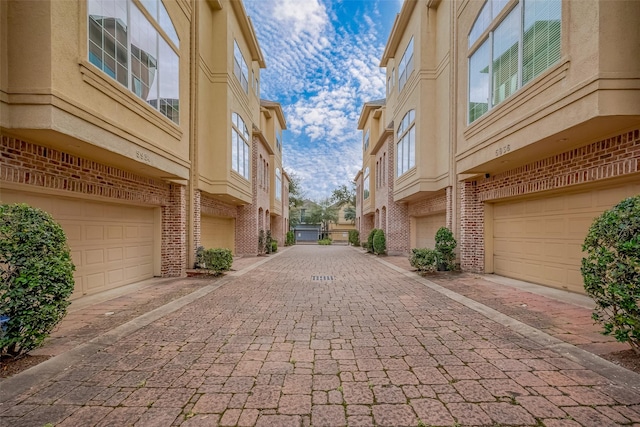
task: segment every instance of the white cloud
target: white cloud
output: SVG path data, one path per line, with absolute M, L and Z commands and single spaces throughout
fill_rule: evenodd
M 245 0 L 248 12 L 254 22 L 259 42 L 264 53 L 268 68 L 261 73 L 262 97 L 283 103 L 289 131 L 285 132 L 283 158 L 285 169 L 299 177 L 307 196 L 317 200 L 329 196 L 333 189 L 352 180 L 361 166 L 362 132 L 357 130 L 357 121 L 364 102 L 384 97 L 385 77 L 378 66 L 388 34 L 379 34 L 380 28 L 379 21 L 393 18 L 381 17 L 378 8 L 378 1 L 352 2 L 349 6 L 359 6 L 355 10 L 365 9 L 359 15 L 350 17 L 350 23 L 338 21 L 338 14 L 329 0 Z

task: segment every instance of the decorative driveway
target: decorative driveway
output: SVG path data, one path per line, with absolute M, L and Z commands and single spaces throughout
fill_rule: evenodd
M 39 366 L 0 383 L 0 425 L 5 426 L 166 426 L 377 426 L 447 426 L 470 425 L 505 426 L 603 426 L 640 423 L 640 376 L 610 364 L 484 306 L 440 289 L 437 285 L 348 246 L 295 246 L 197 292 L 188 300 L 178 300 L 161 311 L 136 319 Z

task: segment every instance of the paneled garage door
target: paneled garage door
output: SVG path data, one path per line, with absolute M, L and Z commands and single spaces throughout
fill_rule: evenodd
M 433 249 L 435 246 L 435 235 L 439 228 L 446 226 L 446 212 L 436 214 L 423 217 L 417 217 L 415 220 L 415 236 L 416 248 L 429 248 Z
M 629 184 L 618 187 L 599 189 L 571 194 L 498 203 L 494 204 L 493 217 L 494 273 L 505 276 L 578 292 L 584 293 L 582 277 L 580 271 L 581 260 L 583 256 L 581 247 L 587 232 L 594 219 L 626 197 L 640 193 L 640 184 Z
M 49 212 L 62 226 L 66 234 L 76 269 L 75 274 L 75 288 L 73 298 L 114 288 L 153 277 L 154 269 L 154 209 L 135 206 L 106 203 L 77 199 L 70 199 L 52 196 L 3 190 L 1 196 L 3 203 L 26 203 Z
M 201 216 L 201 245 L 207 249 L 214 248 L 224 248 L 231 249 L 234 254 L 235 252 L 235 219 L 231 218 L 208 216 Z

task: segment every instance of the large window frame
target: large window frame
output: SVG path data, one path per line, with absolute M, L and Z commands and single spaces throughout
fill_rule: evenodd
M 398 66 L 398 89 L 400 93 L 407 82 L 409 77 L 414 69 L 414 39 L 412 36 L 405 50 Z
M 247 180 L 250 180 L 250 143 L 249 145 L 250 136 L 246 124 L 240 115 L 234 112 L 232 114 L 232 136 L 231 140 L 232 150 L 231 156 L 232 162 L 232 170 L 236 172 Z
M 248 93 L 249 79 L 249 72 L 248 67 L 241 50 L 236 40 L 234 40 L 234 74 L 240 83 L 245 93 Z
M 400 123 L 397 132 L 396 155 L 396 177 L 400 177 L 416 166 L 416 138 L 415 134 L 416 130 L 415 121 L 415 110 L 412 109 L 407 112 Z
M 518 0 L 510 4 L 509 0 L 487 0 L 478 15 L 468 35 L 468 90 L 467 123 L 470 124 L 507 99 L 560 60 L 561 56 L 562 30 L 562 0 Z
M 369 167 L 366 167 L 365 170 L 363 177 L 363 200 L 367 200 L 369 198 L 370 194 L 370 171 Z
M 88 0 L 87 5 L 87 52 L 89 62 L 132 92 L 153 108 L 175 123 L 179 124 L 180 87 L 179 38 L 169 15 L 161 0 L 141 0 L 140 5 L 131 0 Z
M 280 168 L 276 168 L 275 175 L 275 183 L 276 187 L 275 190 L 275 199 L 279 201 L 281 201 L 282 197 L 282 175 L 281 170 Z

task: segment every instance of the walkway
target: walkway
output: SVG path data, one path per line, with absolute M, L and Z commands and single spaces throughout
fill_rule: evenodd
M 217 426 L 309 426 L 371 425 L 390 426 L 516 425 L 547 426 L 601 426 L 640 423 L 640 376 L 609 363 L 593 355 L 403 269 L 349 247 L 298 246 L 274 255 L 105 333 L 30 370 L 0 382 L 0 425 L 113 426 Z

